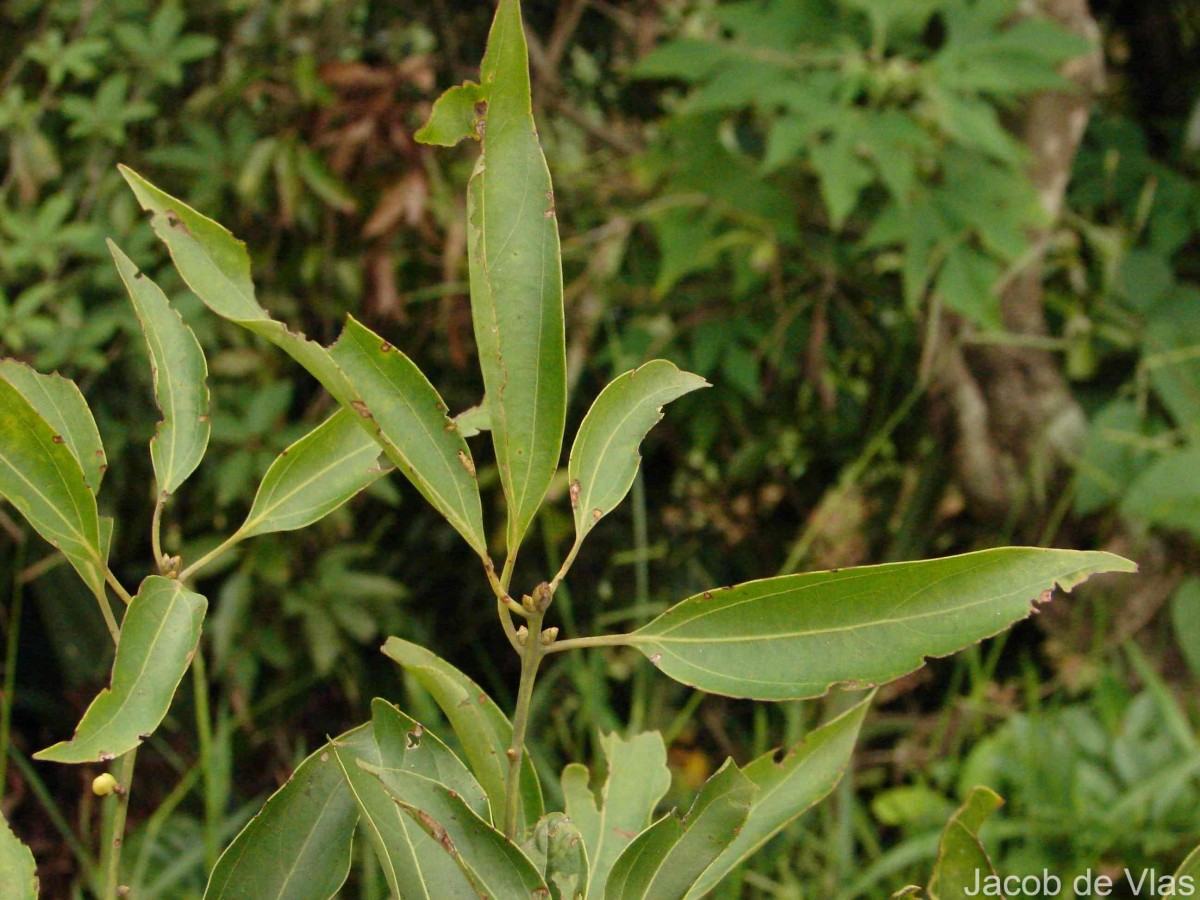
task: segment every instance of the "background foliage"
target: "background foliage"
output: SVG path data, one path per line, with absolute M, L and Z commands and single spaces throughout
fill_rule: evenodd
M 1197 279 L 1200 21 L 1187 3 L 1093 2 L 1106 69 L 1058 216 L 1040 204 L 1021 118 L 1036 92 L 1073 90 L 1062 66 L 1090 46 L 1079 35 L 1000 0 L 771 0 L 604 3 L 526 3 L 543 140 L 553 173 L 564 241 L 571 396 L 591 396 L 614 374 L 655 354 L 708 378 L 714 389 L 680 400 L 652 442 L 630 507 L 599 524 L 577 572 L 588 591 L 560 596 L 565 629 L 640 624 L 675 597 L 782 568 L 809 569 L 946 553 L 1014 541 L 1113 547 L 1143 562 L 1143 576 L 1127 596 L 1082 593 L 1014 633 L 905 681 L 868 720 L 859 767 L 831 803 L 791 826 L 743 876 L 763 896 L 871 896 L 914 880 L 935 849 L 937 828 L 979 782 L 1008 799 L 985 832 L 1003 870 L 1175 863 L 1199 831 L 1195 681 L 1200 674 L 1200 481 L 1200 286 Z M 110 235 L 162 283 L 198 334 L 211 363 L 214 410 L 211 457 L 166 548 L 192 558 L 242 517 L 270 460 L 331 410 L 279 353 L 207 316 L 172 274 L 114 167 L 124 161 L 227 225 L 249 244 L 264 306 L 327 344 L 350 311 L 422 363 L 456 410 L 475 405 L 461 192 L 471 154 L 435 154 L 411 141 L 439 86 L 468 79 L 491 14 L 486 4 L 228 0 L 42 4 L 13 0 L 0 13 L 0 351 L 80 381 L 116 466 L 100 503 L 122 521 L 149 521 L 145 445 L 156 417 L 138 329 L 103 245 Z M 313 746 L 365 717 L 370 696 L 404 696 L 411 712 L 437 720 L 432 704 L 374 651 L 385 633 L 434 644 L 511 706 L 509 659 L 493 652 L 493 622 L 457 539 L 414 494 L 380 482 L 350 508 L 299 534 L 265 536 L 208 581 L 215 749 L 198 763 L 192 700 L 185 690 L 141 765 L 186 788 L 155 800 L 174 816 L 133 816 L 132 880 L 151 896 L 198 893 L 217 850 Z M 38 857 L 48 895 L 68 896 L 81 862 L 58 831 L 93 820 L 84 776 L 28 762 L 28 753 L 67 732 L 107 671 L 106 635 L 77 582 L 8 511 L 0 509 L 0 583 L 5 589 L 4 812 Z M 546 671 L 535 762 L 554 773 L 565 758 L 600 759 L 599 732 L 664 728 L 676 779 L 666 802 L 685 805 L 724 754 L 742 761 L 797 738 L 820 717 L 819 704 L 762 707 L 696 694 L 652 676 L 631 652 L 612 650 Z M 1001 513 L 978 504 L 953 469 L 964 442 L 936 382 L 936 349 L 949 340 L 971 349 L 1035 345 L 1088 422 L 1057 464 L 1041 446 L 1019 455 L 1020 500 Z M 1035 257 L 1046 331 L 1029 335 L 1004 320 L 1005 290 Z M 550 511 L 533 524 L 554 569 L 574 526 Z M 366 862 L 354 877 L 364 896 L 378 896 L 379 877 Z

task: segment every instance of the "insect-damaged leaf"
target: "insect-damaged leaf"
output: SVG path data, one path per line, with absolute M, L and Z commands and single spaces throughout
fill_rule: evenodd
M 1109 553 L 1027 548 L 1002 548 L 937 559 L 783 576 L 710 591 L 684 600 L 627 638 L 668 676 L 708 692 L 768 701 L 818 696 L 839 683 L 866 685 L 886 682 L 921 667 L 926 657 L 945 656 L 995 633 L 1030 614 L 1038 600 L 1047 600 L 1056 585 L 1067 591 L 1096 573 L 1136 571 L 1134 563 Z
M 680 370 L 666 360 L 653 360 L 614 379 L 597 397 L 581 424 L 571 452 L 569 466 L 570 490 L 578 544 L 602 517 L 612 511 L 625 497 L 633 484 L 640 462 L 639 446 L 654 425 L 663 418 L 663 405 L 693 390 L 709 386 L 703 378 Z
M 148 576 L 128 607 L 122 623 L 110 685 L 100 693 L 85 712 L 72 739 L 54 745 L 33 755 L 36 759 L 64 763 L 100 762 L 115 758 L 138 746 L 157 728 L 168 711 L 176 689 L 196 649 L 207 604 L 204 597 L 187 590 L 179 581 L 159 576 Z
M 155 397 L 163 417 L 150 444 L 152 460 L 159 491 L 168 495 L 173 494 L 199 464 L 205 453 L 210 435 L 209 392 L 207 385 L 207 364 L 201 347 L 195 335 L 171 306 L 165 294 L 150 278 L 140 273 L 131 260 L 110 240 L 108 245 L 142 328 L 150 354 Z
M 435 101 L 428 122 L 413 135 L 419 143 L 452 147 L 467 137 L 478 140 L 482 137 L 483 114 L 486 110 L 486 94 L 481 86 L 472 82 L 465 82 L 461 85 L 449 88 Z
M 928 889 L 930 900 L 955 900 L 964 896 L 983 879 L 996 874 L 979 837 L 979 830 L 987 818 L 1003 804 L 1003 800 L 993 791 L 985 787 L 975 787 L 967 799 L 952 816 L 942 834 L 937 858 Z
M 372 437 L 359 426 L 354 412 L 343 408 L 282 452 L 273 462 L 262 480 L 249 513 L 238 533 L 244 536 L 299 529 L 322 519 L 385 473 L 379 464 L 380 447 Z

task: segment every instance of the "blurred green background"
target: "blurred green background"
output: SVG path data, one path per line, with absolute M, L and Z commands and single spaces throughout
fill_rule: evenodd
M 678 400 L 650 439 L 632 501 L 601 524 L 559 599 L 564 636 L 629 627 L 704 587 L 789 571 L 940 555 L 1014 542 L 1116 550 L 1141 562 L 1142 572 L 1061 598 L 1012 632 L 885 688 L 851 771 L 833 799 L 774 839 L 726 894 L 757 897 L 878 897 L 924 877 L 946 816 L 974 784 L 989 784 L 1009 801 L 985 834 L 1000 872 L 1171 867 L 1200 839 L 1200 476 L 1200 7 L 1185 0 L 740 0 L 526 0 L 537 118 L 555 182 L 563 240 L 572 428 L 609 377 L 656 355 L 709 378 L 715 389 Z M 113 568 L 134 580 L 148 566 L 152 479 L 146 446 L 157 418 L 139 331 L 102 242 L 109 235 L 166 287 L 208 352 L 215 409 L 212 444 L 201 474 L 173 504 L 166 549 L 192 559 L 237 524 L 273 456 L 332 407 L 282 354 L 206 314 L 173 274 L 115 169 L 121 161 L 224 224 L 250 246 L 261 297 L 273 315 L 328 343 L 349 311 L 417 359 L 456 410 L 480 400 L 466 287 L 464 192 L 474 148 L 434 151 L 411 140 L 441 88 L 475 77 L 491 11 L 487 2 L 5 0 L 0 22 L 0 352 L 78 380 L 95 412 L 112 464 L 100 506 L 119 517 Z M 389 633 L 433 645 L 510 706 L 517 675 L 474 561 L 449 528 L 404 484 L 381 482 L 348 507 L 304 532 L 264 537 L 203 578 L 215 751 L 200 765 L 194 697 L 187 684 L 140 764 L 126 857 L 136 897 L 197 897 L 218 851 L 315 743 L 367 717 L 370 697 L 382 694 L 433 720 L 437 712 L 375 649 Z M 3 812 L 36 853 L 46 897 L 82 891 L 68 830 L 95 835 L 92 771 L 29 763 L 30 753 L 66 735 L 109 671 L 108 637 L 82 585 L 16 517 L 0 505 L 0 579 L 5 647 Z M 726 755 L 742 761 L 799 736 L 839 701 L 765 706 L 700 695 L 657 677 L 630 652 L 613 649 L 550 664 L 535 704 L 535 760 L 548 775 L 569 759 L 594 760 L 600 731 L 664 728 L 677 778 L 671 801 L 683 804 Z M 556 568 L 572 528 L 563 483 L 515 577 L 530 586 Z M 382 896 L 369 851 L 355 869 L 346 896 Z M 499 494 L 495 471 L 481 470 L 483 490 Z

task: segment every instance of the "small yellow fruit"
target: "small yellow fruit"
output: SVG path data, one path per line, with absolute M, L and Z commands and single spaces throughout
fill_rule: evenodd
M 95 778 L 92 783 L 92 792 L 98 796 L 107 796 L 113 793 L 118 786 L 118 783 L 114 776 L 108 773 L 103 773 Z

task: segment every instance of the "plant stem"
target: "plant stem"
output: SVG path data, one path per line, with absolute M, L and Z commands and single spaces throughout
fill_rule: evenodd
M 215 866 L 219 853 L 217 838 L 217 829 L 219 822 L 219 811 L 215 806 L 216 796 L 212 757 L 212 731 L 209 698 L 209 686 L 202 648 L 198 647 L 193 656 L 192 667 L 194 683 L 194 700 L 197 734 L 200 752 L 200 762 L 204 783 L 204 836 L 206 871 L 210 872 Z
M 541 648 L 544 654 L 556 653 L 567 650 L 594 647 L 631 645 L 638 642 L 635 636 L 630 634 L 617 634 L 613 635 L 599 635 L 561 640 L 556 641 L 548 647 Z
M 132 780 L 136 758 L 137 747 L 122 756 L 117 777 L 121 790 L 117 798 L 111 826 L 107 831 L 108 845 L 105 849 L 105 884 L 103 896 L 104 900 L 115 900 L 118 896 L 119 867 Z
M 123 586 L 109 567 L 105 564 L 105 579 L 122 601 L 127 605 L 132 601 L 132 596 Z
M 240 532 L 236 532 L 203 556 L 181 571 L 177 577 L 182 582 L 193 576 L 200 569 L 209 564 L 242 541 L 243 537 Z
M 7 764 L 17 660 L 19 645 L 18 641 L 23 605 L 23 585 L 18 575 L 23 565 L 26 542 L 22 541 L 15 545 L 13 560 L 12 598 L 6 628 L 6 650 L 3 683 L 3 693 L 0 697 L 0 801 L 4 798 L 7 781 Z
M 151 527 L 151 542 L 156 570 L 162 571 L 164 555 L 162 550 L 161 535 L 161 520 L 167 496 L 165 492 L 159 491 L 153 513 Z
M 528 618 L 528 632 L 523 650 L 521 674 L 512 730 L 512 743 L 508 751 L 509 765 L 506 789 L 505 834 L 512 840 L 517 841 L 518 817 L 520 806 L 520 786 L 525 740 L 534 685 L 538 668 L 546 649 L 541 642 L 541 626 L 544 613 L 532 613 Z

